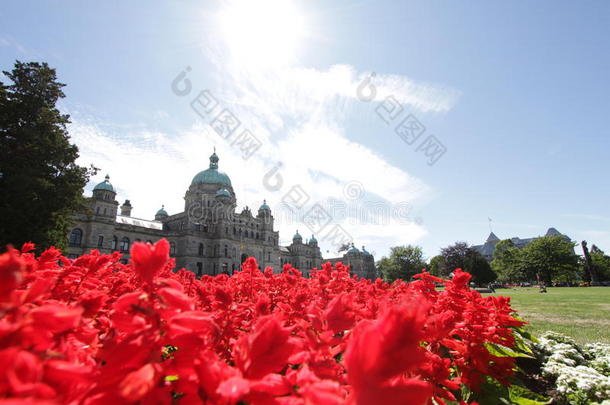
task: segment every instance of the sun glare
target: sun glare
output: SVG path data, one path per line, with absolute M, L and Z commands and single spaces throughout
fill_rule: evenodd
M 301 42 L 306 34 L 305 18 L 303 12 L 291 0 L 234 0 L 227 4 L 220 12 L 218 18 L 219 25 L 231 55 L 240 63 L 246 63 L 250 66 L 264 66 L 283 65 L 292 63 L 297 56 Z

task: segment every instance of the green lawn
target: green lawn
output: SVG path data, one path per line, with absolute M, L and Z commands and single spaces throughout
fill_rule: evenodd
M 511 296 L 511 304 L 521 317 L 531 324 L 531 329 L 536 336 L 548 330 L 555 331 L 573 337 L 578 343 L 597 342 L 610 343 L 610 287 L 568 287 L 564 288 L 548 288 L 548 293 L 539 293 L 537 288 L 497 289 L 496 295 Z

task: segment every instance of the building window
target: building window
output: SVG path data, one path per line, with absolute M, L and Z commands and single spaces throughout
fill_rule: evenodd
M 200 243 L 198 248 L 198 252 L 199 256 L 204 256 L 204 247 L 203 243 Z
M 96 207 L 96 214 L 99 215 L 100 211 L 100 207 L 98 207 L 100 206 Z
M 98 248 L 102 248 L 103 247 L 104 239 L 103 235 L 99 235 L 98 237 L 97 246 Z
M 203 266 L 202 262 L 197 262 L 197 277 L 199 277 L 200 278 L 203 274 Z
M 267 261 L 271 261 L 271 256 L 270 258 L 271 253 L 269 252 L 268 251 L 268 256 Z
M 228 257 L 228 246 L 226 245 L 224 245 L 224 257 Z
M 218 256 L 218 245 L 215 245 L 214 247 L 214 251 L 213 256 L 216 257 Z
M 103 213 L 105 215 L 107 214 L 107 210 L 105 207 Z
M 222 273 L 227 274 L 228 274 L 228 265 L 227 263 L 223 263 L 222 266 Z
M 125 237 L 121 239 L 120 244 L 120 251 L 123 252 L 128 252 L 129 250 L 130 242 L 129 238 Z
M 113 237 L 111 245 L 111 250 L 116 250 L 117 248 L 117 246 L 118 240 L 116 236 L 113 236 Z
M 171 256 L 175 256 L 176 252 L 176 246 L 174 242 L 170 242 L 170 254 Z
M 208 225 L 206 224 L 203 225 L 203 230 L 204 232 L 208 232 Z
M 70 234 L 69 239 L 69 245 L 72 246 L 80 246 L 82 242 L 82 234 L 83 236 L 82 230 L 81 230 L 77 228 L 73 230 Z

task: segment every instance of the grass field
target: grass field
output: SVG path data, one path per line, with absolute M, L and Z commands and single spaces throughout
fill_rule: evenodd
M 548 293 L 539 293 L 538 288 L 497 289 L 496 295 L 511 296 L 511 304 L 521 317 L 531 324 L 531 329 L 536 336 L 548 330 L 555 331 L 573 337 L 578 343 L 599 342 L 610 343 L 610 287 L 581 287 L 567 288 L 548 288 Z

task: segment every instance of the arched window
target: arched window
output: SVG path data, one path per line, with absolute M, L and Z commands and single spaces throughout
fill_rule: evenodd
M 175 256 L 176 252 L 176 246 L 174 242 L 170 242 L 170 254 L 171 256 Z
M 125 237 L 123 237 L 120 242 L 120 251 L 123 252 L 128 252 L 129 250 L 130 242 L 129 238 Z
M 228 257 L 228 246 L 226 245 L 224 245 L 224 257 Z
M 97 246 L 98 248 L 102 248 L 103 247 L 104 239 L 103 235 L 99 235 L 98 237 Z
M 118 239 L 116 236 L 113 236 L 113 237 L 111 245 L 111 250 L 115 250 L 117 249 Z
M 69 245 L 72 246 L 80 246 L 82 242 L 82 234 L 83 236 L 82 230 L 81 230 L 77 228 L 70 233 L 69 240 Z
M 198 248 L 198 252 L 199 256 L 204 256 L 204 247 L 203 243 L 200 243 Z

